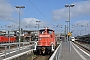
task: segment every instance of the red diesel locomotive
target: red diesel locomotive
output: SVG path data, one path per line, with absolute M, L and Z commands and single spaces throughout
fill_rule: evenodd
M 39 30 L 39 32 L 38 39 L 39 37 L 38 42 L 36 42 L 35 48 L 34 52 L 36 52 L 40 54 L 46 54 L 47 53 L 48 54 L 54 51 L 56 46 L 56 42 L 55 37 L 54 30 L 46 28 L 44 29 Z
M 0 43 L 8 43 L 10 38 L 10 42 L 15 42 L 16 40 L 16 38 L 14 37 L 2 36 L 0 36 Z

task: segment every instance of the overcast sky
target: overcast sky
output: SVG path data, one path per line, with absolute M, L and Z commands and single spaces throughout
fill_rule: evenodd
M 86 33 L 86 34 L 90 32 L 88 32 L 90 30 L 89 27 L 90 29 L 90 23 L 89 25 L 90 21 L 90 0 L 68 0 L 70 1 L 65 0 L 61 1 L 62 0 L 0 0 L 0 26 L 2 26 L 1 29 L 5 29 L 6 24 L 7 26 L 12 25 L 14 29 L 15 28 L 19 28 L 16 26 L 20 26 L 18 25 L 19 23 L 18 24 L 19 20 L 19 13 L 18 11 L 19 9 L 16 9 L 15 6 L 25 6 L 25 8 L 24 9 L 20 9 L 20 14 L 21 27 L 25 29 L 37 29 L 36 26 L 37 26 L 36 23 L 37 25 L 36 21 L 42 21 L 38 24 L 40 24 L 40 28 L 47 27 L 54 29 L 57 33 L 58 30 L 59 34 L 62 30 L 63 32 L 66 24 L 68 24 L 64 21 L 68 21 L 69 17 L 68 19 L 69 12 L 69 8 L 67 8 L 66 9 L 65 4 L 74 4 L 75 6 L 70 8 L 70 19 L 71 31 L 75 31 L 73 33 L 77 35 L 78 32 L 80 36 L 81 33 L 80 32 L 84 33 L 82 35 Z M 74 26 L 74 28 L 71 27 Z M 88 31 L 86 32 L 84 31 Z

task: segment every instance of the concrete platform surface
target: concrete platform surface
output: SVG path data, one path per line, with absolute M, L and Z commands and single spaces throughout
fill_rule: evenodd
M 90 60 L 90 57 L 84 57 L 84 55 L 83 55 L 84 53 L 80 51 L 78 48 L 75 47 L 73 44 L 70 45 L 70 42 L 69 41 L 68 42 L 62 42 L 62 50 L 61 49 L 60 60 Z M 70 46 L 71 46 L 71 51 L 70 51 Z M 83 53 L 83 54 L 82 53 Z

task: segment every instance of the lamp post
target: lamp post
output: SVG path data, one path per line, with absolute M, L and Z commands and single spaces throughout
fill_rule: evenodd
M 11 26 L 8 26 L 9 30 L 8 31 L 9 43 L 9 55 L 10 53 L 10 30 Z
M 78 31 L 79 33 L 78 28 L 78 23 L 77 26 L 77 36 L 79 36 Z
M 66 24 L 65 26 L 65 42 L 66 40 Z
M 67 24 L 67 42 L 68 40 L 68 22 L 70 21 L 65 21 Z
M 74 7 L 76 5 L 65 5 L 65 7 L 69 7 L 69 33 L 70 31 L 70 7 Z
M 66 9 L 68 6 L 69 10 L 69 34 L 70 32 L 70 7 L 74 7 L 76 5 L 70 4 L 72 5 L 65 5 Z M 70 52 L 71 50 L 71 46 L 69 41 L 69 46 L 70 44 L 69 49 Z M 69 40 L 70 42 L 70 38 L 69 36 Z
M 11 26 L 8 26 L 9 30 L 8 31 L 9 43 L 10 45 L 10 30 Z
M 89 35 L 88 31 L 90 30 L 87 30 L 87 35 L 88 33 Z M 87 25 L 87 29 L 88 29 L 88 23 Z
M 40 27 L 39 23 L 42 21 L 36 21 L 37 24 L 35 25 L 38 25 L 38 36 L 39 34 L 39 25 Z M 38 37 L 39 39 L 39 36 Z
M 20 10 L 21 8 L 25 8 L 25 6 L 15 6 L 18 10 L 19 8 L 19 51 L 20 49 L 20 43 L 21 37 L 20 39 L 21 33 L 21 28 L 20 17 Z

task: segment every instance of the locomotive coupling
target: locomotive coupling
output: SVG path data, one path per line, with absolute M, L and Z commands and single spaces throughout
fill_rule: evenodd
M 45 47 L 43 47 L 41 48 L 43 55 L 45 52 Z

